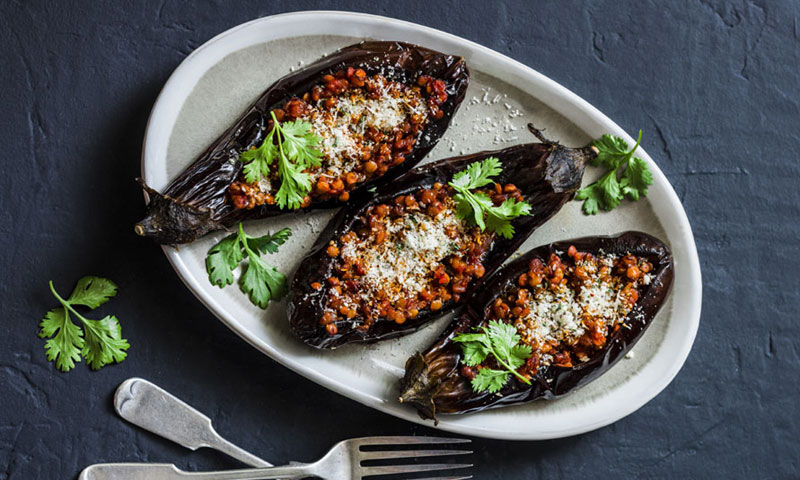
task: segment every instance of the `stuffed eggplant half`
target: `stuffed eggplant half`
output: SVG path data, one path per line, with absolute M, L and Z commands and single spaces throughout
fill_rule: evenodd
M 401 385 L 400 402 L 414 405 L 422 417 L 434 419 L 437 413 L 463 413 L 565 395 L 603 374 L 634 346 L 650 324 L 667 297 L 673 281 L 672 259 L 668 248 L 656 238 L 640 232 L 627 232 L 613 237 L 590 237 L 554 243 L 537 248 L 508 264 L 492 278 L 431 347 L 409 358 Z
M 282 78 L 266 90 L 255 103 L 161 194 L 143 184 L 150 197 L 145 218 L 134 226 L 136 233 L 166 244 L 188 243 L 209 232 L 230 226 L 242 220 L 278 215 L 292 209 L 333 208 L 372 186 L 402 174 L 417 164 L 438 142 L 463 99 L 469 82 L 469 72 L 463 59 L 417 46 L 398 42 L 363 42 L 342 49 Z
M 558 211 L 580 186 L 585 165 L 596 155 L 592 148 L 570 149 L 544 139 L 538 131 L 530 127 L 544 142 L 519 145 L 504 149 L 437 161 L 415 169 L 380 191 L 374 198 L 349 204 L 331 221 L 301 265 L 293 278 L 288 309 L 291 328 L 294 334 L 308 345 L 318 348 L 333 348 L 352 342 L 370 342 L 406 334 L 456 308 L 476 290 L 534 230 Z M 473 181 L 492 170 L 495 178 L 468 192 L 464 186 L 471 175 Z M 501 226 L 490 214 L 511 217 L 510 211 L 525 205 L 528 211 Z M 487 210 L 484 224 L 482 211 L 469 209 L 482 202 Z

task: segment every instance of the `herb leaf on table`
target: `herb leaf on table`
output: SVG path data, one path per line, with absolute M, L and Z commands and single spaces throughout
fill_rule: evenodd
M 99 320 L 92 320 L 85 317 L 76 310 L 74 306 L 85 306 L 91 309 L 95 309 L 116 295 L 118 288 L 112 281 L 97 276 L 86 276 L 79 280 L 71 295 L 65 300 L 56 291 L 52 282 L 49 282 L 50 290 L 62 306 L 49 311 L 40 323 L 40 338 L 52 337 L 44 344 L 48 360 L 54 361 L 58 369 L 65 372 L 70 370 L 84 357 L 91 368 L 97 370 L 108 364 L 123 361 L 127 355 L 126 351 L 129 347 L 129 342 L 121 337 L 121 327 L 117 318 L 111 314 Z M 70 313 L 81 322 L 81 326 L 76 325 L 70 318 Z

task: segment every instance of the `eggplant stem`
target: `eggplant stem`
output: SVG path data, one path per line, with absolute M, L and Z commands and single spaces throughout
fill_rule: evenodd
M 543 131 L 535 127 L 532 122 L 527 125 L 530 132 L 538 139 L 543 143 L 547 144 L 556 145 L 561 145 L 556 141 L 551 140 L 544 136 Z

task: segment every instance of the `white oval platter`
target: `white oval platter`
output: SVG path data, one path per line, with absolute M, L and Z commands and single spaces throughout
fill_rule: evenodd
M 535 140 L 523 128 L 530 121 L 567 146 L 581 146 L 605 133 L 621 136 L 632 145 L 634 140 L 598 110 L 562 86 L 522 64 L 482 46 L 447 33 L 395 19 L 349 12 L 309 11 L 262 18 L 237 26 L 208 41 L 185 59 L 167 81 L 154 106 L 146 130 L 142 162 L 143 178 L 153 188 L 162 189 L 224 131 L 265 88 L 287 73 L 341 47 L 364 39 L 401 40 L 465 57 L 472 73 L 470 89 L 449 131 L 425 161 Z M 456 416 L 441 416 L 438 428 L 451 432 L 498 439 L 533 440 L 566 437 L 605 426 L 637 410 L 665 388 L 681 368 L 691 348 L 699 324 L 702 286 L 697 252 L 688 219 L 673 188 L 650 157 L 640 148 L 637 153 L 647 161 L 656 178 L 647 198 L 635 203 L 626 202 L 614 211 L 590 217 L 581 214 L 579 202 L 572 202 L 529 238 L 520 251 L 557 240 L 637 229 L 656 235 L 670 245 L 675 259 L 675 280 L 671 298 L 631 354 L 596 381 L 562 399 Z M 222 290 L 210 284 L 204 269 L 205 252 L 224 235 L 222 231 L 180 248 L 164 247 L 165 254 L 184 283 L 221 321 L 259 350 L 289 368 L 330 389 L 376 409 L 410 421 L 432 426 L 433 422 L 423 422 L 412 408 L 396 403 L 397 385 L 407 356 L 428 346 L 451 317 L 442 319 L 409 336 L 368 346 L 351 346 L 332 351 L 316 351 L 295 340 L 289 332 L 284 301 L 273 304 L 265 311 L 253 306 L 234 285 Z M 294 235 L 270 261 L 290 276 L 333 212 L 315 212 L 250 222 L 245 227 L 256 235 L 289 226 Z M 590 168 L 583 183 L 592 182 L 600 173 Z

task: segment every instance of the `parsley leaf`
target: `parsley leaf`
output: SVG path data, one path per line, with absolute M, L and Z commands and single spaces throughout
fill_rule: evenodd
M 302 120 L 280 123 L 275 116 L 272 112 L 273 127 L 260 146 L 243 152 L 240 156 L 240 160 L 245 163 L 243 170 L 247 183 L 254 183 L 271 174 L 271 165 L 277 161 L 277 173 L 281 180 L 281 184 L 274 198 L 281 209 L 287 208 L 296 209 L 300 207 L 304 197 L 312 190 L 311 176 L 303 170 L 322 165 L 320 160 L 322 153 L 316 148 L 323 140 L 312 131 L 311 124 Z
M 519 374 L 516 370 L 521 367 L 532 354 L 531 346 L 520 344 L 520 337 L 515 326 L 494 320 L 487 325 L 479 328 L 479 333 L 467 333 L 458 335 L 452 340 L 461 344 L 464 357 L 463 362 L 469 366 L 476 366 L 482 364 L 490 354 L 504 370 L 497 370 L 485 367 L 479 369 L 477 374 L 471 382 L 474 390 L 478 392 L 483 391 L 495 393 L 503 387 L 508 379 L 508 373 L 512 374 L 525 383 L 531 384 L 527 378 Z
M 260 256 L 265 253 L 276 254 L 279 248 L 291 235 L 291 229 L 285 228 L 275 233 L 257 237 L 250 236 L 244 232 L 241 222 L 237 232 L 226 237 L 210 249 L 206 258 L 206 269 L 211 283 L 221 288 L 234 283 L 233 270 L 247 257 L 248 261 L 242 268 L 242 275 L 239 281 L 240 289 L 248 296 L 252 303 L 263 309 L 267 307 L 270 301 L 277 301 L 284 297 L 288 292 L 286 277 L 275 268 L 266 264 L 261 260 Z
M 128 342 L 121 337 L 121 326 L 115 316 L 107 316 L 100 320 L 87 319 L 75 310 L 74 306 L 79 305 L 95 309 L 117 294 L 118 288 L 112 281 L 99 277 L 87 276 L 80 279 L 69 298 L 65 300 L 55 291 L 52 281 L 49 283 L 51 291 L 63 307 L 48 311 L 40 325 L 39 338 L 52 337 L 44 344 L 48 360 L 55 362 L 58 369 L 65 372 L 70 370 L 84 357 L 91 368 L 97 370 L 110 363 L 123 361 L 127 357 Z M 83 329 L 70 320 L 70 312 L 81 322 Z
M 489 157 L 481 161 L 470 164 L 466 169 L 455 174 L 449 185 L 457 191 L 453 198 L 456 203 L 456 216 L 474 223 L 482 230 L 488 229 L 506 238 L 512 238 L 514 230 L 511 220 L 520 216 L 529 214 L 532 206 L 525 201 L 519 202 L 513 199 L 508 199 L 499 206 L 495 206 L 490 197 L 482 192 L 472 192 L 471 189 L 483 187 L 493 182 L 490 178 L 498 175 L 503 171 L 500 161 L 494 157 Z
M 633 148 L 629 150 L 627 144 L 623 139 L 606 134 L 594 141 L 592 145 L 597 151 L 597 155 L 591 164 L 595 166 L 603 166 L 609 171 L 597 181 L 578 191 L 575 198 L 584 201 L 583 210 L 586 214 L 593 215 L 597 213 L 599 208 L 609 211 L 617 207 L 626 195 L 632 202 L 647 194 L 647 187 L 653 183 L 653 177 L 646 163 L 641 159 L 633 156 L 641 141 L 642 133 L 640 129 L 637 141 Z

